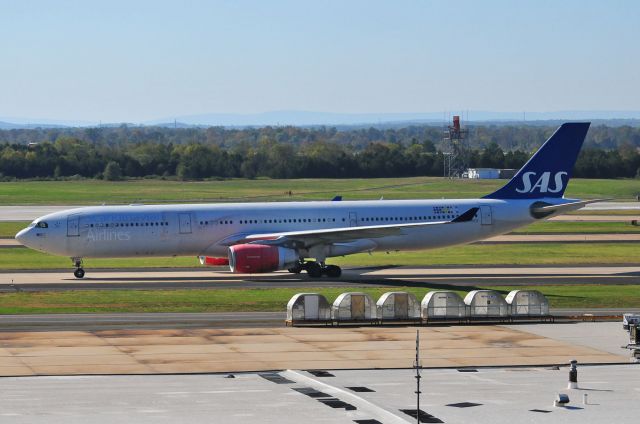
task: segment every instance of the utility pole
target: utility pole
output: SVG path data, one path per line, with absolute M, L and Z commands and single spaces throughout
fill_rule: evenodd
M 415 377 L 416 381 L 416 392 L 415 390 L 416 398 L 416 423 L 420 424 L 420 399 L 421 389 L 420 391 L 421 383 L 421 378 L 420 372 L 421 366 L 420 361 L 419 338 L 419 330 L 416 330 L 416 358 L 414 364 L 414 366 L 416 373 Z

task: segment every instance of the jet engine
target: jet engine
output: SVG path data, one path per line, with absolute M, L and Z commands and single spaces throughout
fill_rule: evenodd
M 224 266 L 229 265 L 229 259 L 226 257 L 217 257 L 199 256 L 199 260 L 202 265 L 209 266 Z
M 290 268 L 300 260 L 296 250 L 275 246 L 255 244 L 241 244 L 229 247 L 229 265 L 232 272 L 237 273 L 263 273 Z

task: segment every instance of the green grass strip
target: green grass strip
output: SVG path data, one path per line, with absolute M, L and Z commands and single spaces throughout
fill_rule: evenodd
M 414 252 L 375 252 L 371 254 L 359 254 L 329 259 L 329 263 L 345 266 L 391 266 L 395 265 L 418 266 L 441 265 L 518 265 L 621 264 L 636 263 L 640 257 L 640 243 L 533 243 L 529 244 L 501 244 L 489 245 L 477 244 Z M 71 269 L 71 263 L 69 258 L 54 256 L 23 248 L 5 248 L 0 250 L 0 270 L 19 269 Z M 173 257 L 161 258 L 151 257 L 147 258 L 113 259 L 85 259 L 84 264 L 87 270 L 93 268 L 198 267 L 199 263 L 196 257 Z
M 528 244 L 495 244 L 489 245 L 477 244 L 414 252 L 398 252 L 351 255 L 343 258 L 332 258 L 331 262 L 341 265 L 360 266 L 374 266 L 397 265 L 418 266 L 441 265 L 538 265 L 601 264 L 612 264 L 635 263 L 640 256 L 640 243 L 532 243 Z
M 0 221 L 0 238 L 14 238 L 18 231 L 19 231 L 27 226 L 30 223 L 26 221 Z
M 555 234 L 563 233 L 572 234 L 613 234 L 636 233 L 640 233 L 640 226 L 631 225 L 631 217 L 628 222 L 578 222 L 556 221 L 549 221 L 537 222 L 514 232 L 514 234 L 542 233 Z
M 10 293 L 0 294 L 0 314 L 88 313 L 165 312 L 215 312 L 284 311 L 288 300 L 297 292 L 317 292 L 326 296 L 330 302 L 347 289 L 317 288 L 298 288 L 199 290 L 153 290 L 76 291 L 54 292 Z M 569 285 L 550 285 L 530 287 L 498 287 L 484 286 L 475 288 L 495 289 L 506 295 L 511 289 L 537 289 L 547 296 L 552 308 L 580 308 L 637 307 L 640 303 L 640 285 Z M 351 289 L 368 293 L 376 299 L 384 292 L 401 290 L 413 293 L 420 301 L 430 289 L 426 284 L 425 287 L 373 288 L 368 287 Z M 455 289 L 463 297 L 472 287 L 463 290 Z
M 382 196 L 386 199 L 402 199 L 477 198 L 489 193 L 505 184 L 506 180 L 452 180 L 435 177 L 414 177 L 408 178 L 350 179 L 289 179 L 279 180 L 261 179 L 251 180 L 237 179 L 205 181 L 166 181 L 158 179 L 136 179 L 119 182 L 110 182 L 99 180 L 59 181 L 28 181 L 0 183 L 0 205 L 41 204 L 54 205 L 113 204 L 139 202 L 152 203 L 161 202 L 274 201 L 299 200 L 330 200 L 335 194 L 343 195 L 345 200 L 378 199 Z M 590 198 L 609 198 L 634 200 L 640 190 L 638 180 L 628 179 L 605 180 L 601 179 L 573 179 L 567 189 L 567 197 Z

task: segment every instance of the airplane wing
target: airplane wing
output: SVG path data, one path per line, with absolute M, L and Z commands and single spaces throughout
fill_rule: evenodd
M 308 247 L 319 244 L 330 244 L 365 239 L 379 238 L 389 236 L 402 235 L 404 229 L 453 224 L 471 221 L 480 208 L 474 207 L 450 221 L 443 221 L 367 226 L 337 228 L 258 234 L 251 234 L 224 241 L 229 245 L 245 243 L 256 243 L 281 246 L 303 246 Z

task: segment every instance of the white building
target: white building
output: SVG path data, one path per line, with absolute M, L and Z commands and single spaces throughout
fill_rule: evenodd
M 500 170 L 493 168 L 469 168 L 467 171 L 468 178 L 473 179 L 496 179 L 500 178 Z

